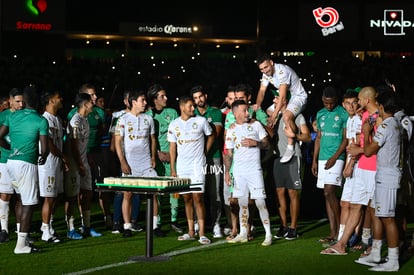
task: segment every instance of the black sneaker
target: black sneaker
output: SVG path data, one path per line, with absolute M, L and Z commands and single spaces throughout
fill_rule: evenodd
M 165 237 L 165 233 L 158 227 L 154 229 L 153 232 L 155 236 L 160 237 Z
M 123 233 L 123 237 L 128 238 L 128 237 L 132 237 L 132 233 L 131 229 L 125 229 Z
M 118 223 L 113 223 L 112 229 L 112 233 L 115 234 L 120 234 L 122 231 L 123 227 Z
M 285 239 L 288 240 L 294 240 L 298 238 L 299 237 L 296 229 L 290 228 L 288 228 L 288 231 L 286 235 L 285 234 Z
M 0 233 L 0 243 L 3 243 L 9 241 L 9 237 L 7 232 L 6 230 L 2 230 Z
M 181 228 L 177 222 L 172 222 L 171 224 L 171 228 L 176 232 L 180 234 L 184 233 L 183 232 L 183 229 Z
M 132 223 L 132 228 L 131 226 L 130 230 L 135 232 L 139 232 L 143 231 L 143 228 L 137 224 L 136 223 Z
M 287 236 L 288 232 L 288 228 L 286 227 L 280 226 L 280 227 L 277 233 L 274 237 L 276 239 L 281 239 Z

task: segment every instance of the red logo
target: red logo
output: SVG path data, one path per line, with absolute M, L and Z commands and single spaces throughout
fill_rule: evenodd
M 336 9 L 335 9 L 331 7 L 327 7 L 323 9 L 320 7 L 318 8 L 313 10 L 313 14 L 316 21 L 319 26 L 323 28 L 326 28 L 334 26 L 338 23 L 339 19 L 339 14 Z

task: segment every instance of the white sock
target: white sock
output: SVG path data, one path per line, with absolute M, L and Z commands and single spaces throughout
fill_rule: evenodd
M 382 240 L 379 240 L 373 239 L 373 243 L 372 248 L 370 255 L 372 255 L 372 259 L 376 262 L 379 262 L 381 259 L 381 254 Z
M 338 231 L 338 236 L 337 240 L 339 241 L 342 237 L 344 232 L 345 226 L 345 224 L 340 224 L 339 233 Z
M 367 245 L 369 244 L 369 240 L 371 237 L 371 228 L 363 228 L 362 233 L 362 242 Z
M 49 224 L 43 223 L 42 221 L 42 225 L 41 228 L 40 228 L 42 232 L 47 231 L 45 230 L 49 231 L 49 227 L 50 229 Z
M 17 233 L 20 232 L 20 223 L 16 223 L 16 227 Z
M 261 221 L 266 233 L 266 236 L 272 235 L 270 226 L 270 222 L 268 210 L 267 211 L 265 200 L 263 199 L 257 199 L 256 198 L 255 203 L 259 211 L 259 216 L 260 214 Z
M 242 236 L 246 238 L 248 237 L 247 231 L 248 225 L 249 212 L 248 203 L 248 198 L 239 198 L 239 208 L 240 206 L 239 214 L 240 234 Z
M 0 199 L 0 221 L 1 229 L 4 230 L 8 233 L 8 227 L 9 209 L 9 201 L 5 201 Z
M 156 229 L 158 226 L 158 216 L 153 216 L 153 229 Z
M 26 245 L 26 240 L 28 233 L 26 232 L 20 232 L 16 235 L 18 236 L 16 245 L 16 249 L 20 249 L 25 247 Z
M 67 223 L 69 231 L 71 231 L 75 229 L 74 224 L 74 217 L 72 216 L 70 216 L 69 219 L 66 218 Z
M 55 231 L 52 225 L 54 216 L 52 214 L 50 217 L 49 228 L 49 230 L 52 235 L 56 232 Z
M 123 227 L 124 225 L 124 230 L 131 229 L 132 227 L 132 223 L 124 223 Z

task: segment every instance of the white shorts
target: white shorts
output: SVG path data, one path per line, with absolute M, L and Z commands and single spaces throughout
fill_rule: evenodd
M 5 194 L 12 194 L 14 193 L 14 189 L 12 184 L 12 180 L 8 170 L 7 168 L 7 164 L 5 163 L 0 163 L 0 193 Z
M 351 204 L 358 204 L 367 206 L 369 202 L 373 197 L 374 192 L 375 188 L 375 171 L 360 169 L 357 165 L 354 168 L 352 191 Z M 373 204 L 370 205 L 373 207 Z
M 392 188 L 384 187 L 384 186 L 380 184 L 376 184 L 375 190 L 375 194 L 372 200 L 372 205 L 376 206 L 375 207 L 375 216 L 380 217 L 395 217 L 395 212 L 397 197 L 397 188 Z
M 325 184 L 332 185 L 341 186 L 342 182 L 342 173 L 344 165 L 344 161 L 342 160 L 338 160 L 336 161 L 334 166 L 329 169 L 324 168 L 327 161 L 325 160 L 319 160 L 318 163 L 318 169 L 317 186 L 318 188 L 323 189 Z
M 249 197 L 250 192 L 250 199 L 266 199 L 266 194 L 264 186 L 263 174 L 260 170 L 260 172 L 249 174 L 244 175 L 240 175 L 234 174 L 234 179 L 233 196 L 234 198 Z
M 182 192 L 179 193 L 181 194 L 202 193 L 206 192 L 205 191 L 205 179 L 202 181 L 201 182 L 200 175 L 188 174 L 180 174 L 179 177 L 182 178 L 190 178 L 191 180 L 190 188 L 190 191 Z M 193 190 L 191 190 L 191 189 L 195 189 Z M 201 190 L 196 190 L 199 189 Z
M 351 177 L 349 177 L 345 179 L 345 183 L 344 183 L 341 197 L 341 201 L 348 202 L 350 202 L 352 197 L 352 192 L 353 178 Z
M 288 110 L 293 113 L 293 114 L 295 117 L 304 110 L 305 104 L 306 106 L 307 99 L 302 97 L 294 96 L 289 101 L 287 105 L 286 110 Z
M 53 158 L 49 159 L 51 157 L 49 154 L 48 161 L 43 165 L 38 165 L 39 177 L 39 189 L 41 197 L 57 197 L 58 193 L 63 193 L 63 176 L 62 163 L 59 158 Z
M 38 204 L 39 200 L 38 195 L 38 166 L 34 164 L 25 161 L 17 160 L 8 160 L 7 165 L 8 170 L 11 177 L 13 186 L 16 192 L 20 194 L 22 205 L 34 205 Z

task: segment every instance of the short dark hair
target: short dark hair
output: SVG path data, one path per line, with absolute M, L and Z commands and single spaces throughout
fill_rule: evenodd
M 326 86 L 328 87 L 325 87 L 322 93 L 323 96 L 327 98 L 336 98 L 338 97 L 338 93 L 336 89 L 335 88 L 331 86 Z
M 343 96 L 343 100 L 350 98 L 358 98 L 358 92 L 357 92 L 353 89 L 347 89 L 344 95 Z
M 193 101 L 193 98 L 187 95 L 184 95 L 179 98 L 179 102 L 178 102 L 180 106 L 187 103 L 187 102 L 192 101 Z
M 50 99 L 56 95 L 61 94 L 59 90 L 55 89 L 50 89 L 52 90 L 46 90 L 41 92 L 40 99 L 40 103 L 42 107 L 44 107 L 48 105 Z
M 243 100 L 235 100 L 231 106 L 232 110 L 233 110 L 241 105 L 247 105 L 247 102 Z
M 23 89 L 19 88 L 15 87 L 17 88 L 12 88 L 9 93 L 9 97 L 14 97 L 19 95 L 23 96 L 24 94 L 24 93 Z
M 132 101 L 136 101 L 139 97 L 143 97 L 146 98 L 146 93 L 144 91 L 140 90 L 139 91 L 137 90 L 133 90 L 131 91 L 130 91 L 128 99 L 128 104 L 129 102 L 130 107 L 132 107 Z
M 257 59 L 257 65 L 259 65 L 265 61 L 270 60 L 272 60 L 271 57 L 268 53 L 267 53 L 260 55 Z
M 250 95 L 251 95 L 252 88 L 249 84 L 239 83 L 241 84 L 237 84 L 234 88 L 234 92 L 244 92 L 247 97 Z
M 202 85 L 195 85 L 197 86 L 193 86 L 190 90 L 190 94 L 192 97 L 195 93 L 200 92 L 204 94 L 205 94 L 204 89 Z
M 87 93 L 78 93 L 76 96 L 75 103 L 78 108 L 78 109 L 86 102 L 88 102 L 92 100 L 91 96 Z
M 397 96 L 396 96 L 395 92 L 391 91 L 384 91 L 377 96 L 377 100 L 378 104 L 382 105 L 384 109 L 384 113 L 385 112 L 389 114 L 393 114 L 399 110 L 400 108 L 398 104 Z
M 35 87 L 29 86 L 28 86 L 24 88 L 24 92 L 23 97 L 25 104 L 26 108 L 29 108 L 37 110 L 39 102 L 39 96 L 37 91 Z

